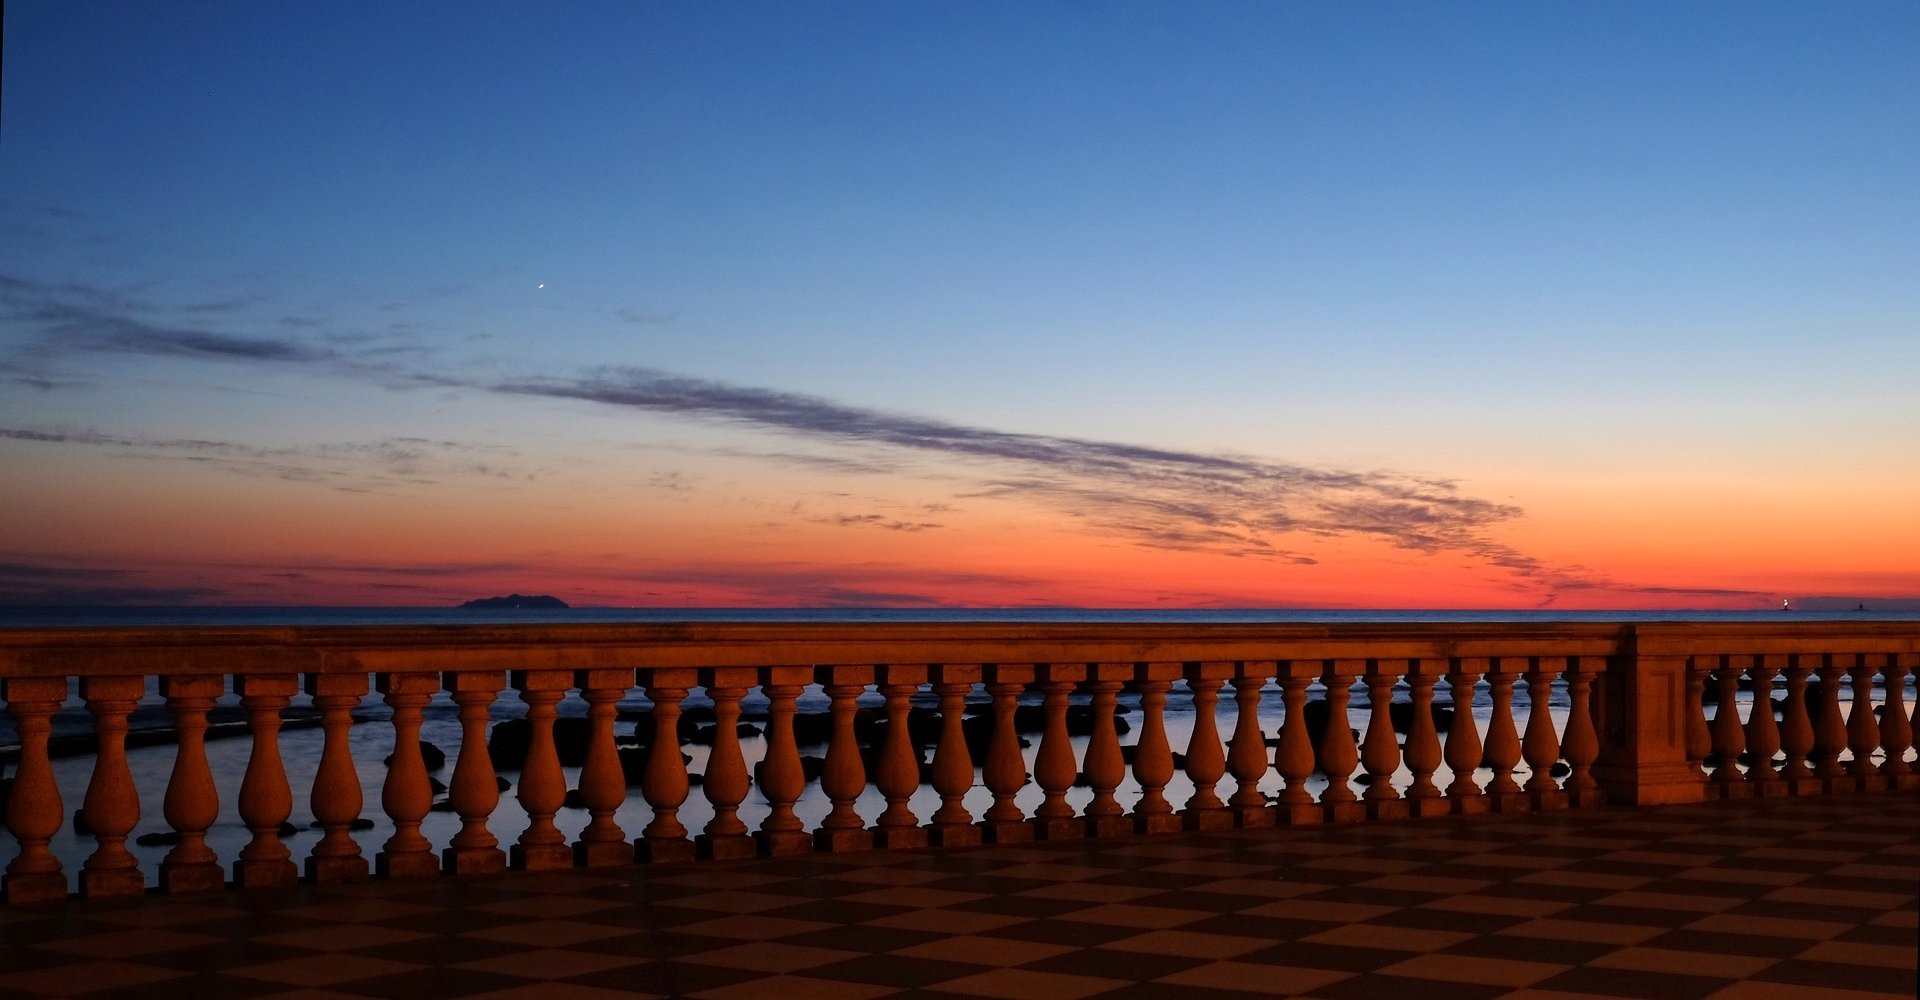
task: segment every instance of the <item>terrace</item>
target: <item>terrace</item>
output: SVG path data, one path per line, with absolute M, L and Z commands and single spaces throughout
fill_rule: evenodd
M 321 985 L 339 995 L 775 995 L 1135 996 L 1273 994 L 1331 997 L 1561 995 L 1781 997 L 1911 995 L 1917 851 L 1910 676 L 1920 664 L 1920 628 L 1910 623 L 1280 626 L 741 625 L 23 631 L 0 634 L 0 681 L 20 742 L 9 800 L 0 995 L 100 995 L 167 988 L 236 997 Z M 422 731 L 454 762 L 439 803 Z M 171 724 L 165 747 L 137 738 L 157 717 Z M 205 739 L 236 713 L 246 740 Z M 88 733 L 93 754 L 60 756 Z M 287 716 L 316 725 L 281 734 Z

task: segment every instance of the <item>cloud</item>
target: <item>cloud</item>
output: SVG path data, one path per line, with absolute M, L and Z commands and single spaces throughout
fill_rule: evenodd
M 871 526 L 893 531 L 916 532 L 943 527 L 940 523 L 926 522 L 911 522 L 890 518 L 885 515 L 874 513 L 866 514 L 837 514 L 819 517 L 808 517 L 809 521 L 843 527 Z
M 140 579 L 142 573 L 118 568 L 8 561 L 0 563 L 0 606 L 21 607 L 91 606 L 197 603 L 229 596 L 224 587 L 156 585 Z

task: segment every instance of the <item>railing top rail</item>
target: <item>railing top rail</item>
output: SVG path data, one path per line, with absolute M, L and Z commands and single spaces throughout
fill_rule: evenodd
M 1483 657 L 1810 653 L 1920 653 L 1920 621 L 1813 623 L 1610 623 L 1606 622 L 1239 624 L 1205 623 L 697 623 L 368 626 L 85 628 L 0 630 L 0 677 L 144 674 L 338 673 L 844 664 L 1135 662 Z

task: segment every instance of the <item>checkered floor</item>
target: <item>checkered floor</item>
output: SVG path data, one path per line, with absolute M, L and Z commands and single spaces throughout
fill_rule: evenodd
M 1748 1000 L 1863 1000 L 1915 996 L 1916 895 L 1920 893 L 1920 796 L 1901 793 L 1466 819 L 657 867 L 460 882 L 390 883 L 204 896 L 0 907 L 0 997 L 194 997 L 588 998 L 650 996 L 733 998 L 1002 997 L 1008 998 L 1301 996 L 1337 1000 L 1576 1000 L 1581 997 Z

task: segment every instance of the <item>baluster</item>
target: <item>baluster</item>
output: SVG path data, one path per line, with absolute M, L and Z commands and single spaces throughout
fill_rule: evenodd
M 124 844 L 140 816 L 140 804 L 126 756 L 125 743 L 129 714 L 145 692 L 144 678 L 136 677 L 88 677 L 81 680 L 80 692 L 94 721 L 98 748 L 83 805 L 84 814 L 96 840 L 96 848 L 86 860 L 81 871 L 80 894 L 84 897 L 136 895 L 144 892 L 144 878 L 135 859 Z
M 697 855 L 704 858 L 737 859 L 755 857 L 758 848 L 737 811 L 749 791 L 749 782 L 738 730 L 741 700 L 756 678 L 755 668 L 702 668 L 699 677 L 713 703 L 715 722 L 714 738 L 703 777 L 703 793 L 712 805 L 713 814 L 695 843 Z
M 1186 752 L 1186 772 L 1194 790 L 1180 812 L 1185 830 L 1214 831 L 1228 829 L 1233 825 L 1233 816 L 1216 792 L 1218 782 L 1226 773 L 1226 759 L 1217 729 L 1216 714 L 1220 688 L 1223 680 L 1231 676 L 1235 664 L 1223 662 L 1187 663 L 1184 672 L 1194 707 L 1194 722 Z
M 572 868 L 574 855 L 553 820 L 565 799 L 565 780 L 554 739 L 556 707 L 572 683 L 573 677 L 566 671 L 511 671 L 508 679 L 527 707 L 526 717 L 529 733 L 528 750 L 515 795 L 528 816 L 528 825 L 509 850 L 509 865 L 516 870 L 543 871 Z
M 465 671 L 443 674 L 442 682 L 457 706 L 462 733 L 461 745 L 449 789 L 450 802 L 461 821 L 461 829 L 452 837 L 441 858 L 446 872 L 461 877 L 488 877 L 504 872 L 507 857 L 488 827 L 488 819 L 498 805 L 500 795 L 487 744 L 489 707 L 503 686 L 504 675 L 496 671 Z
M 794 812 L 795 804 L 804 792 L 806 784 L 793 729 L 797 698 L 812 675 L 811 667 L 778 666 L 761 668 L 760 678 L 763 691 L 769 700 L 769 722 L 766 732 L 766 756 L 759 769 L 759 786 L 771 809 L 755 837 L 761 854 L 773 857 L 792 856 L 812 852 L 813 839 Z
M 1886 778 L 1890 787 L 1907 791 L 1916 785 L 1914 767 L 1904 758 L 1913 741 L 1913 730 L 1905 704 L 1905 677 L 1913 665 L 1908 660 L 1920 661 L 1920 655 L 1904 654 L 1887 659 L 1882 673 L 1885 695 L 1880 724 L 1881 742 L 1885 752 L 1880 771 Z
M 627 695 L 637 676 L 633 669 L 603 669 L 576 671 L 575 683 L 588 707 L 589 739 L 578 781 L 579 799 L 589 812 L 589 821 L 573 847 L 575 865 L 596 868 L 630 864 L 636 856 L 614 816 L 627 797 L 625 771 L 616 745 L 615 726 L 618 702 Z
M 1285 661 L 1278 669 L 1277 681 L 1282 691 L 1284 715 L 1273 763 L 1274 768 L 1285 780 L 1277 799 L 1276 821 L 1290 825 L 1314 824 L 1324 820 L 1324 810 L 1313 801 L 1305 786 L 1314 769 L 1314 756 L 1305 713 L 1309 685 L 1322 670 L 1324 661 L 1316 660 Z
M 1848 741 L 1852 756 L 1848 769 L 1856 790 L 1867 791 L 1885 790 L 1890 785 L 1882 778 L 1879 766 L 1872 760 L 1872 754 L 1880 746 L 1879 727 L 1873 715 L 1871 697 L 1873 676 L 1884 668 L 1889 659 L 1884 653 L 1857 656 L 1850 672 L 1851 705 L 1847 727 Z
M 1774 764 L 1774 758 L 1781 746 L 1781 734 L 1774 716 L 1775 703 L 1772 698 L 1775 677 L 1786 660 L 1781 655 L 1752 656 L 1748 674 L 1753 689 L 1753 701 L 1746 725 L 1745 737 L 1750 759 L 1746 779 L 1755 795 L 1768 796 L 1785 794 L 1786 789 Z
M 1149 834 L 1178 832 L 1183 825 L 1165 796 L 1164 790 L 1174 774 L 1172 755 L 1165 728 L 1165 706 L 1169 689 L 1181 670 L 1181 664 L 1139 664 L 1134 685 L 1140 694 L 1143 716 L 1142 731 L 1135 748 L 1133 772 L 1142 793 L 1134 811 L 1133 824 L 1136 832 Z
M 1116 789 L 1125 776 L 1125 766 L 1113 720 L 1117 693 L 1124 683 L 1115 676 L 1131 676 L 1134 664 L 1103 663 L 1092 666 L 1093 676 L 1084 686 L 1092 695 L 1090 707 L 1092 729 L 1082 766 L 1094 794 L 1082 812 L 1089 836 L 1111 836 L 1133 829 L 1116 798 Z
M 382 789 L 382 805 L 395 830 L 375 858 L 375 870 L 382 878 L 422 878 L 440 873 L 440 862 L 429 841 L 420 832 L 420 825 L 431 808 L 432 792 L 419 744 L 423 710 L 439 687 L 439 677 L 431 674 L 403 674 L 383 673 L 376 675 L 376 688 L 391 708 L 395 742 Z
M 218 818 L 219 800 L 205 750 L 207 716 L 225 690 L 225 678 L 218 675 L 168 676 L 160 678 L 160 689 L 173 714 L 178 737 L 176 754 L 164 799 L 162 812 L 179 838 L 160 865 L 159 886 L 166 893 L 210 891 L 224 888 L 225 874 L 216 855 L 205 843 L 205 833 Z
M 350 833 L 353 821 L 359 817 L 364 800 L 350 745 L 351 711 L 359 705 L 369 689 L 366 674 L 309 674 L 305 676 L 306 691 L 320 710 L 323 735 L 322 755 L 310 795 L 310 808 L 323 830 L 322 839 L 314 846 L 306 863 L 306 880 L 317 883 L 359 882 L 367 877 L 368 867 L 360 846 Z
M 1472 774 L 1485 755 L 1473 715 L 1474 689 L 1479 677 L 1490 663 L 1486 658 L 1453 658 L 1447 678 L 1454 710 L 1443 757 L 1454 774 L 1446 790 L 1456 814 L 1484 813 L 1491 808 L 1491 804 Z
M 1551 772 L 1560 755 L 1560 744 L 1552 723 L 1550 705 L 1553 680 L 1564 670 L 1566 659 L 1559 657 L 1540 657 L 1532 660 L 1526 678 L 1529 703 L 1527 724 L 1524 733 L 1522 751 L 1530 773 L 1522 789 L 1535 810 L 1563 809 L 1568 805 L 1567 798 Z
M 974 784 L 975 771 L 965 736 L 966 697 L 983 675 L 980 667 L 941 665 L 932 670 L 933 691 L 938 695 L 942 730 L 932 761 L 932 784 L 943 801 L 931 818 L 927 831 L 929 842 L 939 846 L 964 846 L 980 843 L 981 834 L 963 800 Z
M 886 700 L 887 728 L 878 760 L 878 772 L 875 783 L 887 800 L 887 805 L 877 820 L 874 842 L 879 848 L 911 848 L 925 846 L 929 839 L 910 806 L 910 799 L 920 786 L 920 752 L 910 727 L 911 697 L 928 676 L 927 666 L 886 665 L 878 669 L 879 688 Z
M 1034 838 L 1035 827 L 1028 822 L 1015 797 L 1028 781 L 1015 719 L 1018 697 L 1035 678 L 1034 666 L 997 664 L 985 668 L 986 688 L 990 696 L 994 721 L 983 777 L 994 798 L 981 823 L 982 840 L 996 844 L 1028 842 Z
M 1407 667 L 1406 660 L 1370 660 L 1364 679 L 1369 701 L 1369 720 L 1361 751 L 1361 761 L 1368 778 L 1362 798 L 1367 818 L 1385 820 L 1404 819 L 1410 815 L 1410 806 L 1395 788 L 1392 780 L 1400 765 L 1401 755 L 1392 721 L 1392 701 L 1394 684 Z
M 1492 706 L 1482 764 L 1490 769 L 1491 775 L 1485 792 L 1492 806 L 1501 813 L 1523 810 L 1531 804 L 1511 772 L 1522 759 L 1522 747 L 1513 717 L 1512 700 L 1515 681 L 1530 663 L 1525 657 L 1500 657 L 1491 661 L 1488 678 Z
M 1353 822 L 1366 818 L 1366 809 L 1350 786 L 1350 777 L 1360 762 L 1348 714 L 1354 678 L 1365 672 L 1366 661 L 1358 659 L 1326 661 L 1323 679 L 1327 692 L 1327 721 L 1317 751 L 1318 764 L 1329 783 L 1320 799 L 1327 822 Z
M 239 814 L 253 835 L 234 865 L 234 882 L 244 888 L 294 885 L 299 878 L 289 848 L 280 841 L 279 829 L 291 814 L 292 798 L 278 743 L 282 712 L 298 687 L 295 675 L 236 676 L 234 685 L 249 716 L 252 745 L 239 796 Z
M 698 677 L 695 670 L 687 668 L 654 668 L 646 686 L 646 695 L 652 703 L 653 735 L 641 781 L 641 793 L 653 812 L 651 819 L 634 845 L 635 859 L 642 862 L 668 863 L 692 860 L 695 847 L 677 813 L 689 794 L 690 783 L 678 736 L 683 701 Z
M 1432 715 L 1432 698 L 1435 684 L 1446 661 L 1432 660 L 1415 660 L 1408 663 L 1408 682 L 1410 690 L 1410 719 L 1404 754 L 1412 779 L 1406 793 L 1411 815 L 1421 817 L 1447 814 L 1451 807 L 1432 777 L 1442 762 L 1441 746 Z
M 1035 761 L 1034 776 L 1045 796 L 1032 821 L 1038 840 L 1073 839 L 1084 835 L 1084 826 L 1076 820 L 1066 795 L 1074 780 L 1076 768 L 1066 721 L 1069 695 L 1086 675 L 1085 664 L 1046 664 L 1037 666 L 1038 687 L 1044 694 L 1045 727 Z
M 1737 708 L 1738 680 L 1742 670 L 1734 664 L 1734 658 L 1728 655 L 1715 668 L 1714 678 L 1717 686 L 1717 703 L 1712 732 L 1713 783 L 1720 797 L 1729 798 L 1745 797 L 1751 794 L 1752 788 L 1738 767 L 1739 756 L 1745 751 L 1744 729 Z
M 817 849 L 830 852 L 865 850 L 873 847 L 873 836 L 856 810 L 855 803 L 866 787 L 866 776 L 854 728 L 857 700 L 874 677 L 873 667 L 837 665 L 818 667 L 821 682 L 830 700 L 832 730 L 820 785 L 833 805 L 814 836 Z
M 1685 699 L 1684 704 L 1686 752 L 1690 769 L 1704 781 L 1706 774 L 1704 764 L 1712 749 L 1711 734 L 1705 717 L 1704 692 L 1708 672 L 1718 666 L 1721 660 L 1720 655 L 1697 655 L 1688 658 L 1685 674 Z
M 1783 749 L 1787 757 L 1782 771 L 1790 794 L 1800 795 L 1818 792 L 1822 787 L 1807 762 L 1814 748 L 1815 736 L 1806 695 L 1809 674 L 1821 658 L 1816 654 L 1793 654 L 1786 671 L 1787 691 L 1781 723 Z
M 1272 661 L 1248 661 L 1237 665 L 1233 683 L 1235 688 L 1236 718 L 1234 733 L 1227 757 L 1227 768 L 1238 784 L 1228 801 L 1237 828 L 1257 828 L 1274 826 L 1278 817 L 1257 785 L 1273 764 L 1268 754 L 1259 716 L 1261 690 L 1268 678 L 1274 676 L 1278 665 Z
M 1839 701 L 1841 679 L 1855 658 L 1850 654 L 1829 654 L 1819 669 L 1818 697 L 1813 707 L 1814 745 L 1810 764 L 1816 775 L 1821 778 L 1820 789 L 1829 792 L 1851 790 L 1851 781 L 1845 777 L 1846 769 L 1839 756 L 1847 746 L 1847 732 Z
M 0 691 L 16 721 L 20 750 L 11 791 L 6 802 L 6 829 L 18 842 L 18 850 L 0 883 L 7 901 L 21 903 L 65 899 L 69 887 L 60 860 L 49 851 L 49 841 L 59 831 L 66 815 L 49 757 L 50 719 L 67 695 L 68 683 L 64 677 L 12 678 L 0 682 Z
M 1605 667 L 1605 657 L 1568 657 L 1566 678 L 1569 698 L 1569 716 L 1562 739 L 1562 755 L 1569 765 L 1569 775 L 1561 785 L 1572 807 L 1604 805 L 1604 795 L 1591 770 L 1599 754 L 1598 738 L 1595 728 L 1595 708 L 1591 697 L 1593 681 Z

